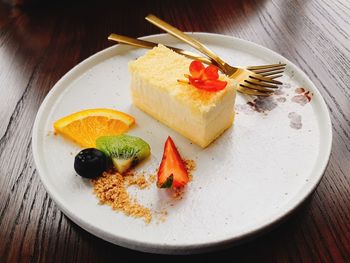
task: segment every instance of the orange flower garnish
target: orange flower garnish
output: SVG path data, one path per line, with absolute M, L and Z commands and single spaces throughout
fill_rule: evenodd
M 213 65 L 209 65 L 209 66 L 205 68 L 205 67 L 201 62 L 194 60 L 190 65 L 189 70 L 191 74 L 192 75 L 185 74 L 184 76 L 189 79 L 189 84 L 190 84 L 199 89 L 208 91 L 212 92 L 219 91 L 225 88 L 228 82 L 219 80 L 218 68 L 217 67 Z M 182 81 L 180 80 L 180 82 L 184 82 Z

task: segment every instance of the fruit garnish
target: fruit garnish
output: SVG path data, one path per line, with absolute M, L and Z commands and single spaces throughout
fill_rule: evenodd
M 67 138 L 77 143 L 84 148 L 95 147 L 96 138 L 103 136 L 118 135 L 125 132 L 135 123 L 135 119 L 131 116 L 122 112 L 110 109 L 98 108 L 96 109 L 92 109 L 80 111 L 69 115 L 58 120 L 54 124 L 55 131 Z
M 83 177 L 92 179 L 96 178 L 104 172 L 107 168 L 107 159 L 106 155 L 102 152 L 94 148 L 89 148 L 81 151 L 76 155 L 74 163 L 74 168 L 78 175 L 82 176 Z
M 171 137 L 169 136 L 166 141 L 164 148 L 164 152 L 160 166 L 158 170 L 158 177 L 157 186 L 160 188 L 171 188 L 169 187 L 177 188 L 185 186 L 189 180 L 189 176 L 184 163 Z
M 188 80 L 188 81 L 179 80 L 179 82 L 184 82 L 190 84 L 195 87 L 199 89 L 212 92 L 217 91 L 219 91 L 225 88 L 228 82 L 219 80 L 218 68 L 214 65 L 210 65 L 206 67 L 200 62 L 195 60 L 193 61 L 192 61 L 189 67 L 189 72 L 190 70 L 191 75 L 185 74 L 184 76 L 189 79 Z
M 96 140 L 96 144 L 97 148 L 106 154 L 112 161 L 114 166 L 118 172 L 122 174 L 130 168 L 130 167 L 135 165 L 139 162 L 146 158 L 150 155 L 150 148 L 149 144 L 140 138 L 128 135 L 123 134 L 116 136 L 106 136 L 100 137 Z

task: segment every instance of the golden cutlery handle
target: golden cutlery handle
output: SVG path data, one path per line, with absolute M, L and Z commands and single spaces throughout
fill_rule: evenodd
M 138 47 L 151 49 L 158 45 L 158 44 L 151 42 L 141 40 L 125 36 L 112 33 L 112 34 L 109 35 L 108 39 L 111 40 L 124 44 L 126 44 Z
M 108 39 L 114 41 L 124 44 L 125 44 L 138 47 L 151 49 L 158 45 L 157 43 L 152 42 L 138 39 L 132 38 L 125 36 L 112 33 L 112 34 L 109 35 Z M 193 59 L 198 60 L 204 63 L 208 64 L 212 64 L 214 62 L 209 59 L 205 57 L 202 57 L 196 54 L 189 51 L 184 50 L 177 48 L 169 46 L 165 46 L 168 48 L 178 53 L 186 56 Z
M 151 14 L 145 18 L 145 19 L 153 24 L 158 27 L 162 29 L 172 35 L 185 42 L 190 45 L 216 62 L 216 63 L 221 69 L 225 71 L 224 65 L 226 64 L 223 60 L 218 57 L 215 53 L 198 41 L 187 35 L 183 33 L 183 32 L 164 21 L 155 16 Z

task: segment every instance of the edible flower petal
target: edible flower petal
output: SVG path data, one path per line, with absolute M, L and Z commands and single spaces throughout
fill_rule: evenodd
M 191 62 L 191 63 L 189 67 L 190 75 L 191 73 L 192 77 L 197 78 L 201 78 L 205 69 L 204 65 L 200 62 L 195 60 L 196 61 Z
M 200 62 L 195 60 L 193 61 L 192 61 L 189 67 L 189 72 L 190 70 L 191 75 L 185 74 L 183 75 L 189 80 L 189 84 L 199 89 L 211 92 L 219 91 L 225 88 L 228 82 L 219 80 L 218 68 L 217 67 L 213 65 L 208 65 L 210 66 L 206 67 Z M 179 80 L 180 83 L 184 83 L 186 81 Z
M 191 77 L 189 79 L 190 84 L 194 86 L 199 89 L 212 92 L 219 91 L 225 88 L 227 84 L 227 82 L 226 81 L 214 80 L 207 80 L 203 81 L 195 79 Z
M 205 67 L 203 79 L 204 80 L 217 80 L 219 78 L 218 69 L 217 67 L 213 65 L 209 65 L 206 69 Z

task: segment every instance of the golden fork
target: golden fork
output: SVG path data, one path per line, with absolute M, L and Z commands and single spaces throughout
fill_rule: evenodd
M 155 16 L 150 14 L 146 18 L 146 20 L 195 48 L 196 49 L 210 58 L 225 74 L 234 79 L 239 83 L 237 90 L 243 93 L 250 95 L 268 96 L 274 93 L 273 89 L 279 88 L 277 85 L 282 84 L 280 81 L 275 80 L 275 78 L 282 76 L 273 74 L 283 73 L 286 64 L 276 64 L 260 66 L 254 66 L 245 68 L 243 67 L 233 67 L 224 61 L 207 47 L 195 39 L 185 34 L 181 31 Z
M 108 37 L 109 40 L 115 41 L 119 43 L 138 47 L 151 49 L 158 45 L 158 43 L 137 39 L 125 36 L 112 33 Z M 272 65 L 249 66 L 244 68 L 246 69 L 255 72 L 255 73 L 263 71 L 260 75 L 265 76 L 269 76 L 269 78 L 273 79 L 283 76 L 279 73 L 283 73 L 283 69 L 278 69 L 282 66 L 285 66 L 285 64 L 270 64 Z M 217 64 L 211 59 L 206 57 L 200 56 L 192 52 L 177 48 L 169 46 L 166 47 L 178 53 L 186 56 L 193 59 L 198 60 L 206 64 Z M 270 95 L 269 93 L 257 91 L 258 90 L 250 89 L 239 86 L 237 91 L 250 95 L 266 96 Z
M 114 41 L 123 44 L 131 45 L 132 46 L 144 48 L 151 49 L 159 45 L 158 43 L 137 39 L 122 35 L 112 33 L 108 36 L 108 40 Z M 257 73 L 256 71 L 261 72 L 261 76 L 269 76 L 269 78 L 273 79 L 283 76 L 279 73 L 283 73 L 284 69 L 280 69 L 280 66 L 284 68 L 286 64 L 268 64 L 270 65 L 248 66 L 244 68 L 253 71 Z M 198 60 L 206 64 L 216 64 L 215 61 L 209 58 L 201 56 L 192 52 L 188 51 L 178 48 L 170 46 L 164 45 L 168 48 L 178 53 L 186 56 L 193 59 Z M 265 73 L 262 72 L 265 70 Z M 244 67 L 239 67 L 242 68 Z

